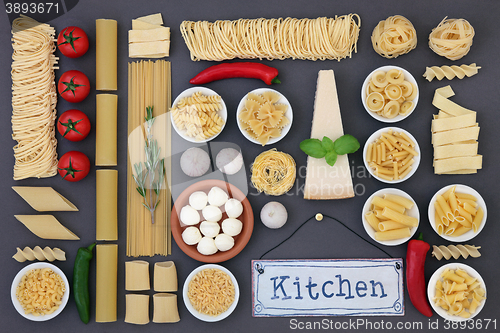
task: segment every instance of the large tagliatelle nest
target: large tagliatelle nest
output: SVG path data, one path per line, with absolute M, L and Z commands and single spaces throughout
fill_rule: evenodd
M 473 42 L 473 38 L 475 34 L 474 29 L 466 19 L 448 19 L 445 17 L 436 28 L 433 29 L 429 36 L 429 47 L 437 54 L 451 60 L 457 60 L 462 58 L 468 53 Z
M 400 15 L 396 15 L 387 18 L 386 20 L 380 21 L 373 31 L 371 39 L 374 50 L 380 55 L 387 58 L 394 58 L 407 53 L 414 49 L 417 44 L 417 38 L 416 31 L 411 22 L 406 18 Z

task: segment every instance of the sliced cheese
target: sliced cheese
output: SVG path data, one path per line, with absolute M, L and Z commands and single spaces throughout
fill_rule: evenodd
M 53 215 L 14 215 L 16 219 L 22 223 L 33 233 L 39 237 L 43 239 L 71 240 L 79 240 L 80 238 L 68 229 L 61 224 Z
M 31 207 L 37 211 L 41 212 L 50 211 L 78 211 L 78 208 L 72 203 L 56 191 L 51 187 L 40 187 L 18 186 L 13 186 L 12 189 L 18 193 Z
M 307 160 L 307 167 L 304 194 L 304 199 L 338 199 L 354 197 L 354 193 L 348 158 L 348 155 L 340 155 L 334 166 L 328 165 L 325 159 L 317 159 L 309 156 Z M 311 138 L 321 139 L 325 136 L 335 140 L 344 134 L 341 117 L 336 87 L 334 74 L 333 70 L 323 70 L 319 72 L 318 76 L 311 133 Z
M 161 13 L 155 13 L 157 14 L 153 14 L 145 16 L 144 16 L 137 18 L 137 20 L 148 23 L 156 25 L 162 25 L 163 23 L 163 21 Z
M 143 42 L 166 41 L 170 39 L 170 27 L 159 27 L 159 28 L 148 30 L 129 30 L 129 34 L 128 39 L 129 43 Z
M 129 58 L 137 58 L 139 57 L 144 58 L 148 57 L 157 58 L 164 57 L 169 55 L 170 41 L 158 41 L 154 42 L 134 43 L 129 43 Z

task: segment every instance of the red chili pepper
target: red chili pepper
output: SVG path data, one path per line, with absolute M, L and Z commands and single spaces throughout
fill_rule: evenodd
M 432 310 L 428 302 L 426 291 L 425 274 L 424 274 L 426 254 L 430 248 L 430 245 L 422 240 L 422 234 L 420 234 L 418 239 L 410 240 L 407 247 L 406 266 L 406 273 L 407 287 L 411 302 L 419 312 L 430 318 L 433 314 Z
M 192 84 L 205 84 L 214 81 L 229 78 L 253 78 L 260 79 L 268 85 L 275 83 L 281 83 L 277 77 L 278 73 L 277 69 L 260 63 L 244 62 L 236 62 L 234 63 L 223 63 L 209 67 L 201 72 L 189 81 Z

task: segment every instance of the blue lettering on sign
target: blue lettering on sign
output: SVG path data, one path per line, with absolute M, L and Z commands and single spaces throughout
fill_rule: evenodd
M 356 292 L 359 298 L 360 297 L 365 297 L 366 295 L 366 293 L 361 294 L 359 291 L 361 291 L 359 290 L 365 291 L 367 290 L 367 286 L 365 282 L 361 281 L 358 281 L 356 285 Z M 363 285 L 363 287 L 360 287 L 360 285 Z
M 322 292 L 323 294 L 326 298 L 330 298 L 334 296 L 334 295 L 333 291 L 331 294 L 327 294 L 325 290 L 327 284 L 331 284 L 332 285 L 334 284 L 333 281 L 327 281 L 323 284 L 322 288 Z
M 350 281 L 347 279 L 343 279 L 342 281 L 341 275 L 336 275 L 335 278 L 336 276 L 339 280 L 339 294 L 338 292 L 337 296 L 346 296 L 345 299 L 351 299 L 355 297 L 351 295 L 351 288 Z M 343 293 L 342 288 L 344 283 L 347 283 L 349 294 L 349 296 L 347 296 L 345 295 L 347 294 Z
M 303 299 L 303 298 L 300 293 L 300 286 L 299 277 L 296 277 L 296 282 L 292 283 L 297 286 L 297 297 L 296 295 L 295 299 Z
M 316 283 L 312 283 L 312 277 L 309 277 L 309 282 L 307 286 L 306 284 L 306 289 L 307 287 L 309 291 L 309 295 L 311 299 L 316 300 L 318 299 L 319 295 L 319 293 L 316 293 L 314 297 L 312 293 L 312 288 L 317 286 L 317 284 Z
M 270 298 L 273 299 L 278 299 L 279 297 L 276 293 L 277 290 L 280 289 L 284 296 L 282 299 L 284 300 L 289 299 L 292 297 L 287 295 L 283 286 L 283 282 L 287 279 L 291 277 L 289 276 L 280 276 L 281 280 L 278 284 L 277 286 L 276 281 L 278 278 L 277 276 L 275 277 L 270 278 L 270 280 L 273 280 L 274 284 L 274 296 Z
M 379 284 L 382 294 L 380 297 L 381 298 L 387 297 L 387 294 L 385 294 L 384 289 L 384 288 L 381 282 L 376 282 L 373 280 L 370 281 L 370 282 L 372 285 L 372 294 L 369 296 L 376 297 L 378 296 L 375 291 L 375 286 Z

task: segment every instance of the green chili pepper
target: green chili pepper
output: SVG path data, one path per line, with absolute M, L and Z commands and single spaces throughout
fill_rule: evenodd
M 89 246 L 79 248 L 75 260 L 73 275 L 73 292 L 79 315 L 81 320 L 86 324 L 90 321 L 90 300 L 88 283 L 90 262 L 93 257 L 92 251 L 96 244 L 95 242 Z

